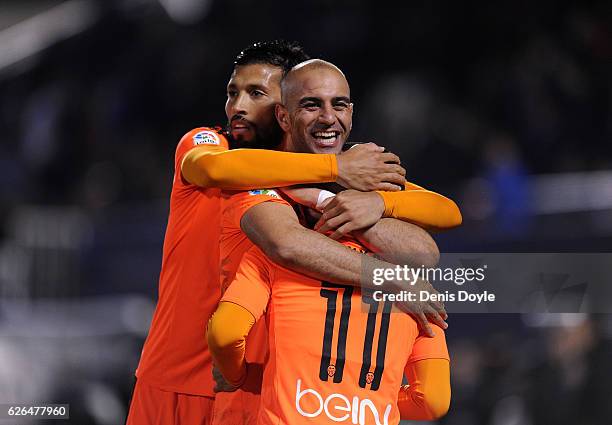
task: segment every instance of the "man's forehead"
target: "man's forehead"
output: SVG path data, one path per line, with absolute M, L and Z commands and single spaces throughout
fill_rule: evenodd
M 298 99 L 305 97 L 323 97 L 327 98 L 342 97 L 350 97 L 350 90 L 347 81 L 341 74 L 332 71 L 320 70 L 324 72 L 314 71 L 305 73 L 294 80 L 294 96 Z
M 245 65 L 236 66 L 227 85 L 257 85 L 268 86 L 272 84 L 279 84 L 282 74 L 282 69 L 279 67 L 267 64 L 251 64 Z

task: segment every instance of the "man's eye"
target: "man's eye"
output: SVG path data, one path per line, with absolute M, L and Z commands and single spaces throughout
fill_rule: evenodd
M 251 95 L 255 97 L 257 97 L 264 96 L 264 93 L 262 91 L 258 90 L 255 90 L 251 92 Z
M 338 104 L 334 105 L 334 109 L 339 110 L 344 110 L 349 106 L 346 104 L 340 103 L 342 104 Z
M 316 109 L 317 107 L 317 105 L 313 103 L 307 103 L 303 105 L 304 108 L 309 109 Z
M 227 91 L 227 97 L 233 97 L 237 96 L 237 92 L 235 91 Z

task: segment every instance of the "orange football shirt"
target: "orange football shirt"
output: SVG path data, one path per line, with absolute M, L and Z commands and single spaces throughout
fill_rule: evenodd
M 449 359 L 444 333 L 441 328 L 436 328 L 436 337 L 428 338 L 420 335 L 416 322 L 409 316 L 394 309 L 392 303 L 374 301 L 371 293 L 363 293 L 357 288 L 317 281 L 283 268 L 273 263 L 255 246 L 245 253 L 233 281 L 222 297 L 222 301 L 233 302 L 247 309 L 258 320 L 267 310 L 266 319 L 270 355 L 264 374 L 258 424 L 399 424 L 400 418 L 397 401 L 405 366 L 415 361 L 432 358 Z M 345 245 L 363 251 L 359 244 L 346 240 Z
M 220 284 L 222 293 L 229 286 L 233 279 L 244 255 L 253 245 L 241 228 L 240 221 L 245 212 L 252 207 L 263 202 L 276 202 L 289 205 L 275 190 L 263 189 L 247 191 L 222 191 L 222 208 L 220 248 L 221 268 L 221 280 Z M 239 389 L 231 393 L 218 393 L 215 402 L 215 410 L 213 424 L 221 425 L 230 423 L 255 424 L 258 416 L 260 401 L 260 394 Z M 264 322 L 260 321 L 255 324 L 248 335 L 245 356 L 249 363 L 265 364 L 268 357 L 268 344 L 267 331 Z
M 159 297 L 148 336 L 145 342 L 136 374 L 138 379 L 163 390 L 205 396 L 213 397 L 212 361 L 205 337 L 206 324 L 217 306 L 221 294 L 219 286 L 219 247 L 221 206 L 220 189 L 199 187 L 186 182 L 181 175 L 181 163 L 186 153 L 195 148 L 201 149 L 228 150 L 228 142 L 222 134 L 210 128 L 196 128 L 185 135 L 178 144 L 175 155 L 175 169 L 170 201 L 170 210 L 163 248 L 163 255 L 159 283 Z

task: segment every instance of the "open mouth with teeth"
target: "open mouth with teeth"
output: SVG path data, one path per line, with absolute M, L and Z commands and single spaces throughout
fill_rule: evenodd
M 340 132 L 336 131 L 316 131 L 310 134 L 315 140 L 317 144 L 324 146 L 334 146 L 339 140 Z

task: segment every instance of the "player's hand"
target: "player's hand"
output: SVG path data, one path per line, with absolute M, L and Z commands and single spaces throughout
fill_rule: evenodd
M 400 164 L 400 160 L 398 156 L 392 153 L 384 153 L 384 148 L 372 143 L 361 144 L 356 145 L 347 151 L 337 155 L 337 160 L 338 174 L 337 183 L 347 188 L 354 189 L 361 191 L 371 191 L 375 190 L 388 191 L 397 191 L 401 189 L 405 183 L 405 170 Z
M 227 382 L 220 371 L 217 366 L 213 364 L 212 372 L 215 383 L 214 391 L 215 393 L 220 392 L 233 392 L 237 390 L 241 386 L 235 386 Z
M 444 305 L 441 301 L 432 301 L 430 296 L 427 301 L 421 301 L 420 292 L 423 291 L 436 295 L 440 293 L 426 280 L 420 279 L 413 285 L 409 285 L 406 289 L 407 282 L 399 282 L 398 286 L 404 286 L 403 290 L 407 290 L 416 294 L 416 301 L 412 301 L 396 302 L 397 307 L 403 311 L 411 315 L 417 323 L 420 329 L 426 336 L 431 337 L 435 335 L 430 323 L 435 324 L 443 329 L 447 329 L 449 325 L 445 322 L 448 318 Z
M 336 230 L 329 236 L 333 239 L 337 239 L 355 230 L 359 230 L 367 228 L 377 223 L 383 215 L 385 207 L 383 199 L 380 195 L 375 192 L 361 192 L 354 190 L 347 190 L 338 194 L 327 203 L 323 209 L 323 214 L 319 220 L 315 225 L 314 229 L 321 233 L 325 233 L 331 230 Z

